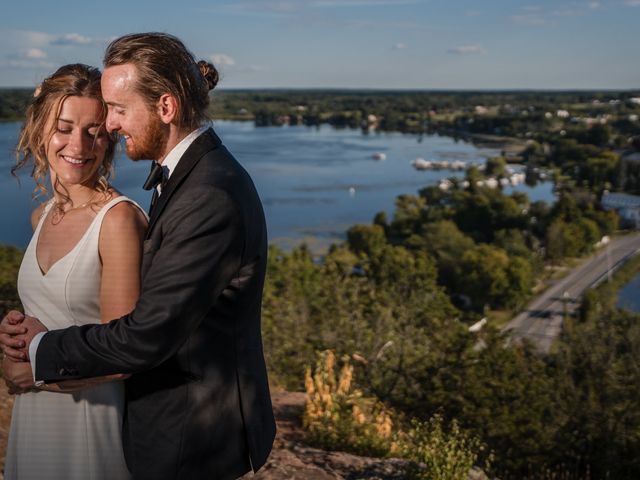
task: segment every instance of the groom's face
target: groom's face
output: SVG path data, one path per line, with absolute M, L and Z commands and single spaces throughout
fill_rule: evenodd
M 151 110 L 146 102 L 136 89 L 138 80 L 136 67 L 130 63 L 106 68 L 103 74 L 101 84 L 103 97 L 108 106 L 108 111 L 106 123 L 107 130 L 111 133 L 116 132 L 125 139 L 127 155 L 133 160 L 149 159 L 158 160 L 162 157 L 168 138 L 168 126 L 161 121 L 157 113 Z

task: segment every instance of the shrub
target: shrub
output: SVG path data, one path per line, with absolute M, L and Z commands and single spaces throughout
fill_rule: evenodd
M 335 372 L 335 355 L 329 349 L 319 355 L 314 374 L 308 368 L 305 374 L 305 385 L 307 393 L 307 400 L 303 422 L 313 443 L 325 449 L 350 451 L 356 454 L 368 456 L 385 456 L 390 452 L 392 445 L 392 430 L 393 424 L 390 416 L 383 404 L 375 399 L 363 397 L 362 391 L 352 388 L 353 368 L 346 360 L 337 379 Z
M 326 449 L 348 451 L 356 454 L 379 457 L 390 456 L 405 458 L 414 462 L 414 466 L 407 474 L 413 479 L 448 480 L 457 480 L 466 476 L 486 447 L 479 439 L 462 430 L 454 419 L 447 429 L 443 416 L 436 414 L 427 421 L 412 420 L 405 428 L 401 417 L 377 399 L 365 397 L 361 391 L 353 387 L 353 367 L 346 358 L 337 376 L 335 356 L 330 349 L 319 354 L 314 373 L 308 368 L 305 375 L 307 398 L 303 422 L 312 443 Z M 489 469 L 493 456 L 489 454 L 483 468 Z

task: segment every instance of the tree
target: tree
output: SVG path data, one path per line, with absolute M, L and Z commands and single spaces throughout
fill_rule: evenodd
M 485 174 L 488 176 L 496 177 L 498 178 L 507 176 L 506 165 L 506 161 L 504 157 L 492 157 L 487 160 L 485 168 Z
M 497 307 L 504 305 L 504 296 L 510 287 L 507 272 L 509 261 L 508 255 L 502 250 L 487 244 L 481 244 L 468 251 L 463 255 L 461 263 L 462 278 L 459 284 L 460 292 L 470 297 L 475 308 L 481 312 L 485 306 Z
M 414 248 L 422 248 L 435 258 L 437 265 L 439 283 L 447 288 L 451 291 L 457 291 L 456 285 L 462 274 L 460 261 L 465 252 L 471 249 L 475 246 L 475 242 L 461 231 L 453 221 L 447 220 L 442 220 L 425 225 L 423 235 L 409 238 L 413 239 L 413 243 L 406 242 Z
M 356 225 L 350 228 L 347 232 L 347 242 L 352 251 L 358 254 L 363 254 L 367 256 L 375 256 L 379 255 L 381 251 L 386 244 L 385 230 L 382 226 L 374 224 L 375 225 Z
M 580 236 L 581 232 L 579 228 L 574 225 L 566 223 L 562 220 L 556 220 L 548 227 L 546 238 L 546 254 L 547 258 L 555 262 L 567 257 L 572 257 L 577 256 L 583 247 L 583 241 Z

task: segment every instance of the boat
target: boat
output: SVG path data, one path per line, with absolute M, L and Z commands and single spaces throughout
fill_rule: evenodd
M 425 160 L 424 158 L 418 157 L 412 163 L 413 166 L 418 170 L 427 170 L 431 168 L 432 168 L 432 162 Z

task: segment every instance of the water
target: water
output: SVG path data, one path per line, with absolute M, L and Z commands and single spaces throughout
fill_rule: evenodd
M 640 273 L 639 273 L 621 289 L 618 294 L 618 302 L 617 304 L 618 308 L 623 308 L 640 314 Z
M 459 160 L 467 162 L 483 162 L 486 158 L 500 154 L 499 149 L 481 148 L 446 137 L 409 135 L 397 133 L 362 134 L 360 130 L 338 130 L 326 125 L 317 128 L 301 126 L 257 128 L 250 122 L 216 121 L 215 129 L 229 149 L 251 174 L 264 204 L 271 243 L 289 248 L 305 240 L 314 251 L 322 251 L 330 244 L 342 239 L 347 228 L 355 223 L 370 223 L 376 213 L 383 210 L 392 215 L 396 196 L 403 194 L 415 194 L 422 187 L 435 184 L 443 177 L 452 176 L 452 171 L 415 171 L 410 162 L 418 157 L 436 160 Z M 8 172 L 15 161 L 13 152 L 20 127 L 19 123 L 0 123 L 0 217 L 3 225 L 0 231 L 0 242 L 25 247 L 31 235 L 30 212 L 37 204 L 30 200 L 33 183 L 26 171 L 20 174 L 21 187 Z M 116 160 L 116 172 L 113 183 L 119 190 L 145 207 L 149 204 L 150 194 L 140 188 L 150 168 L 147 162 L 133 163 L 121 153 Z M 523 185 L 514 189 L 528 193 L 532 200 L 553 201 L 552 184 L 544 183 L 532 188 Z M 381 161 L 372 159 L 373 152 L 386 153 L 386 160 Z

